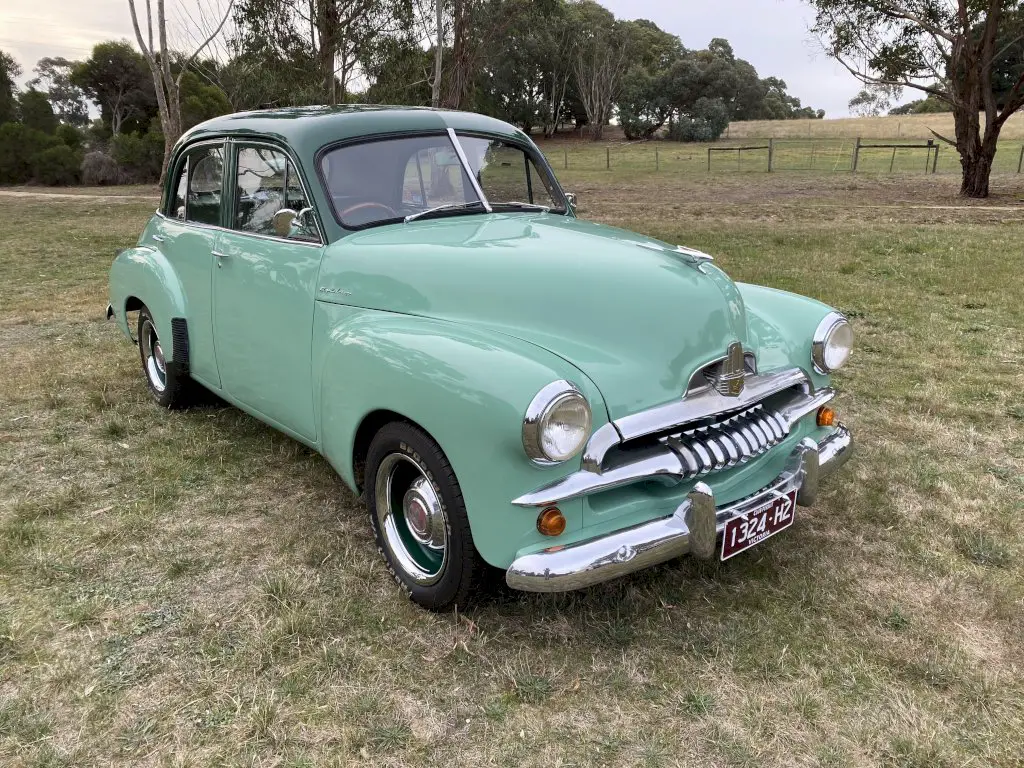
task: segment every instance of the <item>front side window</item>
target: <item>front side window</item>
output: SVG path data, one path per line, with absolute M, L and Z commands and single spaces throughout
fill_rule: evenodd
M 559 207 L 556 194 L 548 174 L 540 171 L 530 156 L 517 146 L 497 139 L 460 135 L 459 139 L 472 169 L 487 199 L 495 207 L 513 206 L 518 203 L 527 203 L 555 209 Z
M 243 147 L 238 150 L 236 170 L 236 199 L 233 228 L 245 232 L 307 241 L 319 239 L 312 221 L 312 213 L 308 212 L 302 217 L 293 219 L 278 217 L 278 213 L 286 209 L 297 214 L 310 207 L 294 165 L 283 152 L 265 147 Z
M 357 228 L 401 221 L 409 216 L 443 216 L 480 214 L 486 210 L 449 134 L 379 140 L 342 146 L 324 153 L 320 163 L 320 171 L 338 220 L 346 228 Z M 460 144 L 466 154 L 469 166 L 491 207 L 502 212 L 536 210 L 541 207 L 564 212 L 553 179 L 521 148 L 497 139 L 458 136 Z

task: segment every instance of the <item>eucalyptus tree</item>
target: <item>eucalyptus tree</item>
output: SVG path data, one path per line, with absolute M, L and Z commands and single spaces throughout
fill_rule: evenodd
M 808 0 L 816 12 L 814 27 L 827 52 L 867 86 L 916 89 L 948 105 L 954 116 L 954 138 L 936 135 L 957 148 L 962 168 L 961 194 L 967 197 L 986 198 L 999 135 L 1007 119 L 1024 105 L 1024 71 L 997 83 L 999 63 L 1021 42 L 1020 21 L 1023 0 Z
M 0 49 L 0 124 L 16 121 L 18 115 L 17 104 L 17 88 L 16 81 L 21 75 L 22 69 L 15 59 L 9 54 Z
M 35 68 L 36 77 L 29 81 L 29 86 L 37 89 L 45 93 L 56 115 L 62 123 L 83 128 L 89 121 L 88 108 L 83 90 L 72 82 L 71 76 L 76 63 L 62 57 L 45 57 L 39 60 Z
M 146 0 L 144 21 L 146 28 L 145 36 L 140 23 L 135 0 L 128 0 L 131 19 L 137 42 L 151 73 L 165 145 L 161 181 L 164 177 L 173 147 L 183 132 L 181 104 L 182 81 L 196 59 L 221 33 L 230 15 L 234 0 L 228 0 L 225 10 L 215 9 L 210 19 L 200 18 L 200 28 L 213 28 L 186 53 L 173 50 L 169 41 L 165 0 L 156 0 L 155 14 L 150 0 Z M 154 24 L 158 35 L 154 38 Z

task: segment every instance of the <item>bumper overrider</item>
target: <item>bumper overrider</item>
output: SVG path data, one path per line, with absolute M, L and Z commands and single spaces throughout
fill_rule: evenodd
M 819 442 L 809 437 L 801 440 L 790 454 L 784 471 L 767 486 L 749 497 L 721 506 L 717 506 L 711 489 L 705 482 L 698 482 L 672 515 L 591 539 L 563 546 L 556 546 L 518 557 L 508 569 L 505 580 L 514 589 L 537 592 L 557 592 L 578 589 L 619 577 L 689 553 L 703 559 L 711 559 L 716 555 L 718 538 L 729 520 L 761 508 L 771 499 L 796 490 L 798 505 L 809 506 L 814 503 L 821 480 L 839 468 L 849 457 L 852 444 L 851 434 L 844 425 L 838 423 L 831 433 Z

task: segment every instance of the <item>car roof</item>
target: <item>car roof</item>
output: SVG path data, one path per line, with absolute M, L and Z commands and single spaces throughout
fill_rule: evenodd
M 217 117 L 196 126 L 184 134 L 178 145 L 201 138 L 214 136 L 263 137 L 276 139 L 290 146 L 304 163 L 324 145 L 348 139 L 392 133 L 442 131 L 448 128 L 492 134 L 523 140 L 527 136 L 513 126 L 500 120 L 475 113 L 419 107 L 380 105 L 346 104 L 347 105 L 294 107 L 236 113 Z

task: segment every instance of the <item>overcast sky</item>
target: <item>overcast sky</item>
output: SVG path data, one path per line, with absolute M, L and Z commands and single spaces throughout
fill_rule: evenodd
M 808 29 L 813 15 L 802 0 L 601 0 L 618 18 L 648 18 L 665 30 L 679 36 L 687 48 L 703 49 L 714 36 L 729 39 L 737 56 L 752 63 L 762 77 L 773 75 L 785 80 L 791 94 L 799 97 L 804 105 L 825 109 L 830 118 L 848 115 L 847 102 L 857 93 L 860 84 L 839 66 L 817 51 Z M 115 38 L 134 39 L 126 0 L 0 0 L 0 48 L 15 56 L 29 78 L 34 64 L 43 56 L 62 56 L 72 59 L 86 58 L 95 42 Z M 212 5 L 222 6 L 224 0 L 213 0 Z M 169 8 L 183 4 L 170 0 Z

